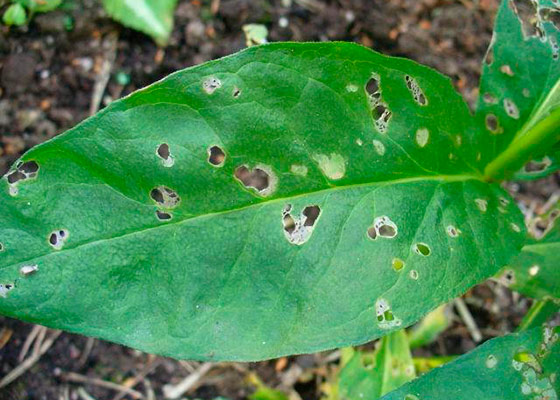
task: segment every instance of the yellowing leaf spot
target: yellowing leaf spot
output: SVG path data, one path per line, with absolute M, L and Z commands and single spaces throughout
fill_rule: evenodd
M 395 271 L 399 271 L 403 269 L 405 265 L 405 263 L 402 259 L 398 258 L 393 258 L 392 263 L 392 267 Z
M 426 146 L 429 140 L 429 130 L 426 128 L 421 128 L 416 131 L 416 143 L 422 148 Z
M 332 152 L 330 156 L 322 154 L 318 154 L 313 157 L 315 161 L 319 164 L 319 167 L 325 176 L 332 180 L 338 180 L 344 177 L 345 173 L 346 166 L 346 162 L 344 158 L 340 155 Z
M 291 172 L 296 175 L 302 176 L 306 176 L 308 172 L 308 168 L 305 166 L 301 165 L 293 164 L 290 169 Z
M 482 199 L 475 199 L 475 202 L 480 211 L 485 212 L 487 211 L 487 204 L 488 204 L 486 200 Z
M 381 156 L 383 156 L 384 155 L 386 150 L 384 144 L 381 142 L 377 140 L 373 140 L 373 145 L 376 152 Z

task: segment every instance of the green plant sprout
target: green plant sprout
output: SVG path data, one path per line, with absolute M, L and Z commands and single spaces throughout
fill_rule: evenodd
M 532 14 L 519 12 L 525 2 L 504 0 L 497 16 L 493 40 L 483 65 L 479 101 L 473 113 L 445 76 L 409 60 L 385 56 L 353 43 L 277 43 L 255 46 L 228 57 L 183 70 L 114 103 L 71 130 L 28 151 L 3 178 L 0 189 L 0 314 L 119 343 L 145 351 L 183 359 L 253 361 L 361 344 L 383 337 L 376 352 L 365 356 L 358 352 L 346 359 L 337 381 L 343 398 L 426 399 L 558 399 L 559 329 L 541 325 L 558 309 L 557 232 L 554 222 L 560 211 L 553 212 L 543 238 L 528 239 L 523 216 L 500 182 L 513 176 L 530 179 L 557 171 L 555 157 L 560 137 L 559 5 L 553 0 L 531 1 Z M 418 378 L 407 342 L 429 340 L 437 326 L 418 333 L 403 331 L 431 311 L 457 297 L 484 279 L 505 274 L 511 287 L 539 300 L 518 333 L 498 338 Z
M 144 33 L 152 37 L 158 44 L 162 46 L 166 45 L 169 39 L 173 25 L 173 14 L 178 0 L 145 0 L 141 1 L 121 0 L 102 0 L 102 3 L 107 13 L 115 20 L 126 26 Z M 3 22 L 9 26 L 21 26 L 27 24 L 32 17 L 34 13 L 42 13 L 51 11 L 61 6 L 64 0 L 10 0 L 12 4 L 5 9 L 3 16 Z

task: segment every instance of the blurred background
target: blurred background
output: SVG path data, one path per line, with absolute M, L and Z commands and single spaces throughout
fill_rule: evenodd
M 458 90 L 472 106 L 476 98 L 481 61 L 489 43 L 499 0 L 179 0 L 174 11 L 174 24 L 166 47 L 158 46 L 149 36 L 126 27 L 111 19 L 99 0 L 65 0 L 52 11 L 35 14 L 20 26 L 0 24 L 0 171 L 3 175 L 12 163 L 26 150 L 68 129 L 111 102 L 180 69 L 230 54 L 252 44 L 267 41 L 352 41 L 390 55 L 406 57 L 428 65 L 449 76 Z M 341 362 L 352 350 L 340 350 L 255 363 L 202 363 L 181 361 L 145 354 L 122 346 L 56 331 L 0 317 L 0 399 L 115 399 L 214 398 L 264 400 L 339 399 L 338 378 Z M 493 280 L 473 288 L 461 299 L 439 310 L 430 328 L 436 333 L 413 348 L 416 370 L 428 369 L 444 357 L 463 354 L 485 340 L 514 330 L 531 302 Z M 535 183 L 506 185 L 529 217 L 547 210 L 559 197 L 557 176 Z M 5 11 L 11 1 L 0 1 L 1 10 Z M 375 342 L 360 348 L 366 352 L 374 348 Z

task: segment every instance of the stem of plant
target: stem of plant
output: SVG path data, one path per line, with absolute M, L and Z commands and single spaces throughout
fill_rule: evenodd
M 485 180 L 489 181 L 500 180 L 507 178 L 514 172 L 521 168 L 532 156 L 536 155 L 535 152 L 543 149 L 547 145 L 551 146 L 560 140 L 560 107 L 553 110 L 548 117 L 542 120 L 527 132 L 517 136 L 511 143 L 508 148 L 495 159 L 487 165 L 484 172 Z

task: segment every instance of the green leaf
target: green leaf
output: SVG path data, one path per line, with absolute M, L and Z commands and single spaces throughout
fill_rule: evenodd
M 386 395 L 382 400 L 449 400 L 497 399 L 518 400 L 536 399 L 545 400 L 558 399 L 558 392 L 560 388 L 560 381 L 556 378 L 560 361 L 560 345 L 558 341 L 560 329 L 538 328 L 526 332 L 513 334 L 488 341 L 471 352 L 440 368 L 437 368 L 415 380 Z
M 553 214 L 548 230 L 541 239 L 530 238 L 520 254 L 511 261 L 504 269 L 500 275 L 499 280 L 512 289 L 521 293 L 526 296 L 538 299 L 547 299 L 549 298 L 560 299 L 560 225 L 557 219 L 560 209 L 556 209 Z
M 16 3 L 9 6 L 6 10 L 3 15 L 3 22 L 9 26 L 13 25 L 20 26 L 26 24 L 26 13 L 24 8 L 19 4 Z
M 558 24 L 559 8 L 557 4 L 549 0 L 503 0 L 496 20 L 493 39 L 484 63 L 476 115 L 480 125 L 489 133 L 486 142 L 481 144 L 491 150 L 482 156 L 489 161 L 485 174 L 490 177 L 503 178 L 521 168 L 524 163 L 558 142 L 560 134 L 556 128 L 560 117 L 560 73 L 559 50 L 560 33 Z
M 372 353 L 366 353 L 359 351 L 355 351 L 352 357 L 341 370 L 338 377 L 338 388 L 339 398 L 347 400 L 376 399 L 408 382 L 416 376 L 408 342 L 408 338 L 404 329 L 387 335 L 378 342 L 378 348 Z
M 27 152 L 0 183 L 0 281 L 6 298 L 0 298 L 1 314 L 126 344 L 150 352 L 191 359 L 255 360 L 363 343 L 415 323 L 421 316 L 497 272 L 524 245 L 523 219 L 517 207 L 499 185 L 482 181 L 476 127 L 462 98 L 455 92 L 448 78 L 408 60 L 387 57 L 352 43 L 282 44 L 252 47 L 233 56 L 184 70 L 114 103 L 75 128 Z
M 553 300 L 538 300 L 533 303 L 531 307 L 524 317 L 518 328 L 518 331 L 522 331 L 534 328 L 539 327 L 546 323 L 555 315 L 560 311 L 560 304 L 559 304 Z
M 447 305 L 442 305 L 428 314 L 415 326 L 409 331 L 409 338 L 410 346 L 412 349 L 424 346 L 431 343 L 436 340 L 439 335 L 449 327 L 450 321 L 446 313 Z
M 63 0 L 15 0 L 24 6 L 31 12 L 48 12 L 53 10 L 60 6 Z
M 150 36 L 159 44 L 164 45 L 168 42 L 173 26 L 173 13 L 178 0 L 103 0 L 103 4 L 108 14 L 114 19 L 126 26 L 142 32 Z

